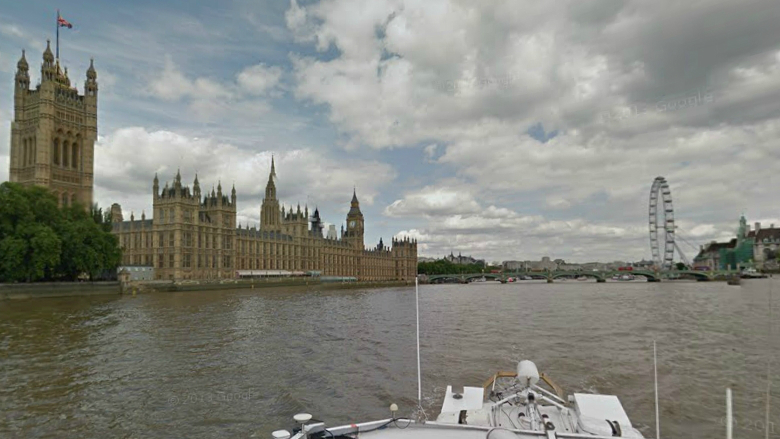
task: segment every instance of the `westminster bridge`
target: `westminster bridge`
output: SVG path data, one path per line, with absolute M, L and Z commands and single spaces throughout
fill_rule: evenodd
M 659 282 L 663 280 L 684 279 L 694 279 L 698 281 L 726 280 L 732 276 L 739 275 L 739 271 L 735 270 L 702 271 L 688 270 L 667 270 L 663 271 L 645 270 L 622 271 L 618 270 L 607 270 L 603 271 L 525 271 L 494 273 L 441 274 L 428 276 L 427 281 L 433 283 L 448 280 L 453 280 L 465 283 L 473 279 L 484 278 L 506 282 L 508 278 L 528 277 L 539 280 L 547 280 L 550 284 L 556 279 L 586 277 L 594 279 L 598 282 L 605 282 L 615 276 L 629 275 L 646 278 L 648 282 Z

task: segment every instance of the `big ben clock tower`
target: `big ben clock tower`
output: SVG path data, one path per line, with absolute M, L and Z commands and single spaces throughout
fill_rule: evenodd
M 362 212 L 360 211 L 359 204 L 355 191 L 353 191 L 353 197 L 351 201 L 351 207 L 347 217 L 347 229 L 345 233 L 345 238 L 349 240 L 352 243 L 353 247 L 359 250 L 363 250 L 364 246 L 364 218 Z

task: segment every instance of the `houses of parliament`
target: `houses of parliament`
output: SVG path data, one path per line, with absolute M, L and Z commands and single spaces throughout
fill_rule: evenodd
M 142 214 L 139 220 L 133 214 L 125 221 L 120 204 L 111 206 L 113 230 L 122 248 L 124 265 L 153 266 L 155 279 L 208 279 L 235 278 L 240 272 L 293 272 L 349 277 L 367 281 L 394 280 L 412 280 L 417 274 L 417 242 L 409 239 L 393 239 L 389 247 L 380 240 L 377 246 L 367 249 L 364 243 L 365 222 L 355 191 L 340 236 L 323 236 L 324 224 L 317 209 L 310 215 L 307 207 L 294 209 L 281 207 L 276 195 L 276 170 L 273 160 L 260 211 L 260 228 L 236 227 L 236 191 L 234 186 L 228 196 L 219 184 L 216 190 L 202 192 L 196 175 L 191 189 L 183 184 L 179 171 L 171 183 L 161 188 L 156 174 L 152 186 L 153 219 Z M 62 67 L 47 44 L 41 69 L 41 82 L 34 89 L 30 88 L 29 66 L 24 53 L 17 64 L 14 93 L 14 117 L 11 129 L 10 180 L 24 185 L 38 185 L 50 188 L 62 206 L 78 203 L 87 206 L 93 203 L 93 179 L 94 145 L 97 138 L 97 73 L 91 61 L 87 71 L 83 95 L 71 85 L 67 69 Z
M 391 280 L 413 280 L 417 272 L 417 242 L 409 239 L 392 240 L 392 246 L 385 246 L 382 241 L 374 248 L 366 249 L 364 245 L 365 221 L 355 192 L 352 197 L 350 209 L 346 217 L 347 228 L 342 227 L 340 237 L 323 237 L 324 225 L 317 208 L 310 217 L 308 207 L 285 210 L 276 197 L 276 172 L 273 160 L 260 211 L 260 228 L 236 228 L 236 191 L 234 186 L 229 195 L 219 185 L 209 193 L 202 193 L 197 175 L 191 189 L 183 184 L 179 171 L 171 182 L 160 189 L 158 177 L 154 178 L 152 189 L 154 221 L 142 215 L 139 220 L 132 216 L 125 222 L 120 205 L 112 205 L 113 228 L 120 240 L 125 265 L 153 265 L 157 279 L 203 279 L 232 278 L 240 271 L 260 271 L 315 272 L 325 276 L 351 277 L 368 281 Z

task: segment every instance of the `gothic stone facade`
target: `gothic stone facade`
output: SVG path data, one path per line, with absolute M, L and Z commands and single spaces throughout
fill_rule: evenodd
M 308 207 L 285 210 L 276 197 L 275 168 L 272 160 L 271 171 L 260 211 L 261 223 L 259 228 L 236 227 L 236 192 L 234 187 L 230 196 L 223 194 L 221 186 L 202 196 L 197 175 L 192 190 L 182 185 L 179 172 L 170 187 L 167 183 L 160 193 L 157 175 L 153 186 L 154 221 L 142 215 L 139 222 L 132 214 L 129 222 L 123 220 L 120 205 L 112 206 L 114 230 L 123 249 L 124 264 L 154 266 L 156 279 L 202 279 L 235 278 L 238 270 L 283 270 L 293 272 L 320 272 L 322 276 L 348 276 L 367 281 L 390 280 L 413 280 L 417 272 L 417 242 L 409 239 L 394 240 L 389 248 L 382 243 L 371 249 L 364 248 L 364 218 L 354 192 L 347 218 L 347 228 L 342 230 L 340 239 L 323 238 L 323 223 L 317 209 L 310 218 Z
M 24 52 L 17 64 L 14 92 L 14 119 L 11 126 L 10 181 L 26 185 L 39 185 L 49 188 L 57 197 L 60 205 L 69 205 L 78 202 L 87 207 L 92 205 L 94 143 L 97 137 L 97 74 L 91 62 L 87 71 L 83 95 L 71 85 L 66 68 L 62 70 L 47 43 L 41 70 L 41 82 L 34 89 L 30 88 L 29 67 Z

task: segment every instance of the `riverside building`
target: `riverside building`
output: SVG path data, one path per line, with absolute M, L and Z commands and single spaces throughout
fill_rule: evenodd
M 161 191 L 156 175 L 152 186 L 154 220 L 146 218 L 143 213 L 139 221 L 131 214 L 130 221 L 125 221 L 119 204 L 112 205 L 113 229 L 123 249 L 123 264 L 154 266 L 155 279 L 207 279 L 234 278 L 242 271 L 285 271 L 293 273 L 353 277 L 363 281 L 413 280 L 417 272 L 417 241 L 410 239 L 393 239 L 390 246 L 385 246 L 381 239 L 378 245 L 367 250 L 364 245 L 365 221 L 355 192 L 340 237 L 323 236 L 324 225 L 317 208 L 310 217 L 308 207 L 283 208 L 276 196 L 276 172 L 272 158 L 271 169 L 260 211 L 260 228 L 236 227 L 236 189 L 232 188 L 230 194 L 223 193 L 221 184 L 210 192 L 203 193 L 196 175 L 192 189 L 184 185 L 178 172 L 170 186 L 166 183 Z

